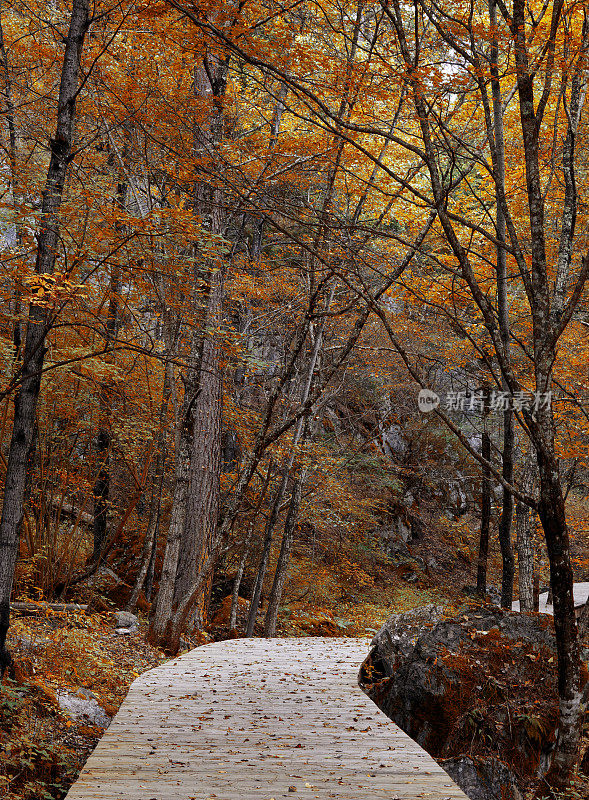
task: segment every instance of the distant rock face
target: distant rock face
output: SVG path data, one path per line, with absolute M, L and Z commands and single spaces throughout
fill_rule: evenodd
M 442 608 L 430 606 L 390 618 L 373 640 L 373 649 L 360 670 L 360 684 L 376 705 L 445 767 L 443 760 L 450 759 L 447 770 L 472 800 L 519 800 L 518 788 L 529 784 L 547 767 L 555 739 L 558 710 L 556 671 L 557 660 L 551 618 L 544 615 L 514 613 L 492 606 L 472 606 L 458 616 L 445 616 Z M 510 777 L 494 766 L 498 761 L 509 766 Z M 476 788 L 473 770 L 479 776 Z

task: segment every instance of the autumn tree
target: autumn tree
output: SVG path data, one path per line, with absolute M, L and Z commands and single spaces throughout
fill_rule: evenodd
M 336 133 L 389 183 L 382 197 L 390 197 L 397 188 L 396 215 L 411 207 L 423 217 L 432 210 L 437 219 L 432 235 L 441 244 L 434 260 L 463 298 L 466 316 L 458 318 L 496 385 L 514 397 L 533 390 L 540 402 L 516 410 L 518 422 L 534 447 L 539 473 L 538 500 L 516 486 L 510 461 L 512 416 L 506 414 L 503 468 L 499 470 L 472 447 L 451 419 L 445 419 L 471 453 L 503 486 L 505 511 L 502 524 L 506 578 L 503 601 L 509 600 L 511 502 L 514 497 L 537 509 L 545 535 L 550 562 L 559 658 L 560 727 L 557 747 L 546 781 L 562 787 L 577 757 L 580 726 L 579 658 L 572 592 L 572 572 L 554 410 L 549 400 L 555 385 L 555 365 L 561 340 L 583 296 L 589 265 L 580 220 L 579 192 L 584 180 L 579 145 L 584 136 L 587 27 L 582 9 L 561 3 L 534 9 L 521 2 L 492 5 L 467 3 L 450 9 L 419 2 L 410 7 L 392 0 L 375 7 L 356 6 L 346 18 L 333 17 L 331 38 L 350 48 L 354 39 L 352 20 L 360 12 L 362 51 L 353 79 L 364 100 L 356 115 L 342 121 L 326 82 L 320 91 L 302 72 L 294 74 L 279 57 L 271 60 L 255 38 L 232 40 L 230 35 L 175 1 L 170 4 L 184 11 L 201 31 L 232 49 L 238 58 L 286 83 L 299 106 L 299 112 L 320 131 Z M 423 380 L 411 364 L 385 308 L 373 303 L 395 346 L 416 379 Z M 507 316 L 507 290 L 531 324 Z M 352 280 L 364 302 L 371 302 L 371 286 L 363 275 Z M 382 71 L 395 95 L 380 92 Z M 317 40 L 322 40 L 321 22 L 311 16 Z M 473 326 L 481 333 L 488 350 L 479 347 Z
M 35 417 L 41 382 L 41 376 L 46 349 L 45 341 L 53 320 L 51 304 L 43 301 L 45 288 L 50 286 L 55 267 L 59 245 L 60 225 L 60 210 L 73 142 L 73 135 L 82 59 L 82 50 L 90 21 L 88 0 L 74 0 L 66 39 L 58 100 L 56 132 L 50 143 L 51 156 L 44 188 L 35 264 L 38 297 L 31 300 L 18 389 L 15 398 L 15 411 L 6 474 L 3 506 L 0 526 L 0 651 L 5 654 L 5 643 L 9 622 L 9 606 L 23 515 L 23 502 L 35 431 Z
M 501 227 L 484 231 L 484 236 L 508 251 L 525 296 L 532 325 L 528 346 L 520 341 L 532 363 L 537 396 L 549 399 L 553 387 L 554 365 L 559 341 L 581 299 L 588 274 L 589 260 L 584 251 L 584 237 L 577 234 L 577 207 L 579 171 L 574 148 L 583 122 L 581 96 L 584 83 L 587 27 L 583 15 L 558 3 L 540 26 L 523 3 L 514 3 L 512 12 L 502 6 L 505 28 L 496 29 L 493 13 L 490 18 L 491 54 L 497 53 L 497 36 L 502 35 L 502 70 L 512 77 L 519 102 L 519 133 L 511 137 L 525 167 L 526 224 L 516 223 L 514 204 L 498 148 L 498 127 L 494 125 L 489 90 L 497 87 L 498 75 L 485 47 L 488 40 L 475 34 L 475 25 L 483 24 L 484 17 L 474 16 L 472 8 L 453 14 L 422 6 L 424 16 L 465 71 L 464 94 L 476 93 L 484 122 L 489 159 L 473 155 L 470 142 L 456 133 L 447 138 L 459 115 L 456 108 L 441 115 L 431 112 L 427 90 L 417 76 L 428 56 L 415 50 L 410 42 L 421 38 L 418 28 L 409 36 L 409 24 L 399 3 L 382 6 L 394 30 L 406 82 L 410 88 L 420 133 L 420 156 L 427 169 L 432 192 L 432 201 L 461 277 L 475 303 L 492 344 L 502 378 L 514 397 L 523 387 L 513 368 L 498 314 L 482 284 L 476 253 L 463 237 L 476 228 L 478 220 L 454 208 L 448 189 L 447 156 L 474 161 L 488 174 L 496 194 L 501 226 L 505 219 L 507 242 L 502 244 Z M 533 445 L 538 462 L 540 489 L 537 507 L 545 535 L 550 562 L 559 660 L 560 727 L 557 748 L 546 781 L 553 786 L 563 786 L 578 755 L 580 724 L 579 657 L 572 589 L 573 580 L 561 472 L 559 468 L 553 408 L 547 401 L 522 409 L 521 422 Z M 560 170 L 562 183 L 543 172 L 540 151 L 551 139 L 554 126 L 562 132 L 562 146 L 555 144 L 551 162 L 554 170 Z M 557 232 L 548 223 L 561 207 Z M 537 58 L 542 62 L 542 79 L 538 69 Z M 503 473 L 503 486 L 510 486 Z M 567 31 L 576 31 L 572 40 Z

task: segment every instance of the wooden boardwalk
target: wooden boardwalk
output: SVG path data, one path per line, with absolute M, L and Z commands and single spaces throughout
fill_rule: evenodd
M 303 639 L 251 639 L 222 642 L 201 647 L 140 676 L 131 687 L 128 696 L 67 796 L 68 800 L 276 800 L 329 800 L 467 800 L 464 794 L 428 754 L 379 711 L 357 686 L 357 672 L 368 651 L 368 640 L 307 638 Z

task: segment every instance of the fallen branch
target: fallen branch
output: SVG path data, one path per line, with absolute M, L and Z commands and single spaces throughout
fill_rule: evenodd
M 58 612 L 85 612 L 88 608 L 87 604 L 66 603 L 38 603 L 32 601 L 28 602 L 10 602 L 10 610 L 25 616 L 33 616 L 47 611 Z

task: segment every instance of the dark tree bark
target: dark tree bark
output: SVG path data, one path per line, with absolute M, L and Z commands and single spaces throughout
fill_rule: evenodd
M 200 378 L 193 425 L 186 513 L 174 589 L 174 605 L 178 605 L 187 594 L 202 565 L 208 558 L 217 529 L 220 503 L 222 400 L 221 343 L 218 331 L 222 322 L 223 290 L 223 276 L 220 268 L 212 271 L 200 367 Z M 203 594 L 197 606 L 194 620 L 199 628 L 204 620 L 206 600 L 206 584 L 203 584 Z
M 540 484 L 539 514 L 545 534 L 550 566 L 550 575 L 553 594 L 554 619 L 559 663 L 558 684 L 560 703 L 560 713 L 557 746 L 546 780 L 551 785 L 563 785 L 579 754 L 581 693 L 580 688 L 580 654 L 574 605 L 573 586 L 573 573 L 570 558 L 570 549 L 564 502 L 557 461 L 551 454 L 538 452 Z
M 487 573 L 491 510 L 491 474 L 489 468 L 486 464 L 482 466 L 481 491 L 481 521 L 479 545 L 479 552 L 477 566 L 477 595 L 481 598 L 485 598 L 487 589 Z M 483 387 L 484 404 L 483 411 L 483 425 L 481 451 L 482 455 L 486 462 L 491 462 L 491 441 L 489 431 L 489 387 L 486 383 Z
M 52 313 L 48 307 L 39 305 L 32 301 L 30 305 L 26 337 L 23 353 L 20 387 L 16 395 L 13 428 L 8 457 L 2 515 L 0 523 L 0 653 L 6 662 L 5 640 L 9 624 L 9 604 L 18 550 L 19 535 L 24 511 L 24 499 L 28 463 L 34 435 L 36 411 L 45 354 L 45 341 L 52 324 Z M 72 146 L 75 114 L 83 45 L 89 22 L 88 0 L 74 0 L 65 47 L 58 101 L 56 134 L 50 141 L 51 154 L 41 207 L 42 217 L 37 242 L 35 270 L 38 275 L 51 274 L 54 270 L 59 247 L 60 219 L 59 215 Z
M 6 50 L 3 27 L 3 4 L 0 0 L 0 64 L 4 77 L 4 90 L 5 110 L 4 117 L 8 131 L 8 155 L 10 166 L 10 188 L 12 195 L 12 204 L 18 210 L 22 200 L 19 182 L 17 156 L 17 134 L 15 118 L 15 110 L 13 98 L 13 85 L 9 68 L 8 55 Z M 22 294 L 21 289 L 17 287 L 15 291 L 14 304 L 14 325 L 13 332 L 14 354 L 15 360 L 20 358 L 23 334 L 23 325 L 19 317 L 22 310 Z M 14 225 L 16 243 L 18 247 L 22 246 L 22 223 L 15 220 Z
M 511 609 L 513 601 L 513 591 L 515 572 L 515 560 L 512 542 L 513 498 L 512 492 L 504 485 L 502 495 L 502 506 L 499 524 L 499 538 L 502 560 L 502 579 L 501 602 L 502 607 Z M 513 484 L 514 464 L 513 458 L 515 437 L 514 430 L 513 411 L 509 409 L 504 412 L 504 428 L 502 457 L 502 473 L 505 480 L 508 484 Z

